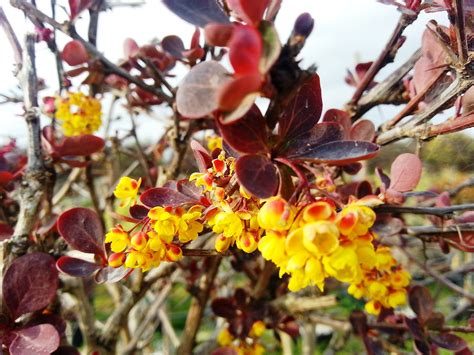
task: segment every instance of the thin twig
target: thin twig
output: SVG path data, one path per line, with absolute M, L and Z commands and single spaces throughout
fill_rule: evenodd
M 7 38 L 8 39 L 13 50 L 14 58 L 17 68 L 15 69 L 20 70 L 23 59 L 22 58 L 22 51 L 21 46 L 15 33 L 11 25 L 6 16 L 2 7 L 0 5 L 0 26 L 3 28 Z
M 400 213 L 421 214 L 425 214 L 439 216 L 443 216 L 450 215 L 455 212 L 466 211 L 474 210 L 474 203 L 456 205 L 445 207 L 420 207 L 402 206 L 386 205 L 382 205 L 374 208 L 378 213 Z

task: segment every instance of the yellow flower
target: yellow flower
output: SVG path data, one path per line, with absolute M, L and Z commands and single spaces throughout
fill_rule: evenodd
M 221 235 L 218 236 L 215 241 L 215 249 L 220 253 L 222 253 L 228 250 L 228 249 L 232 244 L 234 240 L 234 238 L 228 238 L 221 234 Z
M 354 297 L 358 299 L 359 299 L 365 296 L 365 288 L 363 284 L 359 283 L 353 283 L 349 286 L 348 291 L 348 293 Z
M 139 251 L 145 249 L 145 248 L 147 245 L 147 235 L 143 232 L 139 232 L 135 234 L 134 234 L 131 239 L 131 244 L 134 249 Z
M 364 235 L 368 233 L 369 228 L 374 224 L 376 216 L 374 211 L 368 207 L 361 205 L 351 204 L 343 209 L 338 215 L 336 222 L 341 234 L 345 235 L 351 238 Z
M 111 243 L 111 250 L 116 253 L 122 252 L 130 246 L 130 239 L 128 233 L 124 231 L 121 225 L 117 225 L 117 226 L 113 228 L 106 234 L 105 239 L 105 243 Z
M 212 175 L 208 173 L 201 173 L 195 172 L 197 173 L 192 173 L 190 176 L 189 181 L 195 181 L 195 185 L 198 187 L 203 187 L 205 192 L 207 191 L 211 191 L 213 186 L 213 182 Z
M 250 331 L 249 334 L 252 337 L 261 337 L 266 329 L 266 326 L 264 322 L 260 320 L 255 322 L 254 322 Z
M 388 305 L 393 308 L 406 304 L 407 299 L 406 295 L 407 293 L 405 289 L 400 290 L 394 291 L 389 293 L 388 298 Z
M 221 137 L 217 136 L 209 136 L 205 139 L 207 139 L 208 147 L 209 151 L 212 152 L 216 149 L 223 149 L 222 141 L 223 143 L 223 141 Z
M 81 92 L 75 93 L 69 92 L 66 98 L 58 97 L 55 102 L 56 108 L 55 116 L 61 124 L 63 132 L 67 136 L 75 136 L 93 133 L 99 129 L 102 123 L 101 118 L 101 103 L 95 98 L 86 96 Z
M 393 287 L 398 288 L 403 288 L 408 286 L 410 282 L 411 277 L 409 273 L 407 271 L 403 270 L 399 270 L 395 272 L 390 274 L 390 282 Z
M 328 274 L 343 282 L 347 282 L 350 283 L 359 281 L 361 277 L 361 271 L 358 258 L 356 253 L 353 248 L 345 246 L 341 246 L 333 253 L 329 256 L 323 258 L 323 264 L 325 269 Z
M 261 228 L 268 230 L 282 231 L 287 230 L 290 228 L 293 222 L 295 214 L 292 208 L 283 198 L 279 197 L 273 197 L 268 200 L 260 209 L 258 216 L 258 222 Z
M 114 196 L 122 201 L 121 206 L 126 206 L 136 199 L 141 182 L 141 177 L 138 181 L 129 177 L 125 176 L 120 178 L 120 180 L 114 191 Z
M 302 218 L 304 222 L 308 223 L 317 221 L 326 220 L 330 219 L 334 214 L 334 207 L 329 204 L 328 202 L 324 201 L 318 201 L 313 203 L 312 203 L 304 208 L 302 214 Z
M 234 238 L 240 236 L 242 233 L 244 225 L 238 213 L 228 210 L 230 211 L 221 211 L 217 213 L 209 219 L 208 223 L 212 228 L 214 232 L 218 234 L 222 233 L 226 238 Z
M 220 346 L 226 346 L 231 344 L 234 338 L 233 337 L 228 328 L 223 328 L 219 333 L 217 337 L 217 341 Z
M 116 268 L 122 266 L 125 260 L 126 256 L 124 253 L 112 253 L 108 258 L 108 265 L 114 268 Z
M 180 247 L 178 245 L 174 244 L 168 244 L 166 247 L 166 253 L 165 257 L 167 261 L 171 261 L 174 262 L 179 261 L 182 257 L 182 251 Z
M 236 239 L 236 246 L 247 253 L 251 253 L 255 251 L 257 249 L 258 243 L 255 234 L 251 232 L 245 231 Z
M 285 252 L 285 236 L 277 232 L 268 231 L 264 237 L 260 239 L 258 244 L 258 248 L 262 255 L 264 259 L 269 260 L 276 264 L 277 266 L 281 267 L 283 263 L 285 263 L 287 256 Z
M 152 221 L 153 227 L 155 231 L 161 239 L 167 243 L 169 243 L 172 241 L 178 230 L 180 220 L 179 217 L 172 213 L 170 209 L 158 206 L 153 208 L 148 212 L 148 216 Z
M 382 308 L 382 304 L 378 301 L 372 300 L 365 304 L 365 309 L 367 312 L 368 313 L 374 315 L 379 315 Z
M 303 228 L 303 244 L 305 248 L 315 256 L 327 255 L 335 251 L 339 245 L 339 232 L 334 223 L 326 221 L 318 221 L 305 225 Z
M 185 243 L 197 239 L 198 235 L 203 229 L 203 225 L 198 220 L 201 216 L 200 206 L 194 206 L 187 212 L 182 215 L 179 220 L 178 227 L 178 234 L 180 242 Z

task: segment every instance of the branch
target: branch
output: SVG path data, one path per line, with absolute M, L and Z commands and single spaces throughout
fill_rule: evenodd
M 376 75 L 384 66 L 393 61 L 400 46 L 400 40 L 405 29 L 417 19 L 417 15 L 411 15 L 403 13 L 400 18 L 388 42 L 376 61 L 372 64 L 362 80 L 359 84 L 348 106 L 356 106 L 364 92 L 372 82 Z
M 406 233 L 413 236 L 427 236 L 429 235 L 438 237 L 442 234 L 447 234 L 452 235 L 453 233 L 470 232 L 474 232 L 474 223 L 463 223 L 461 224 L 447 225 L 442 227 L 432 226 L 423 226 L 409 227 L 406 229 Z
M 187 317 L 183 333 L 181 337 L 181 342 L 176 353 L 179 354 L 186 355 L 191 354 L 195 344 L 195 339 L 201 323 L 202 318 L 210 293 L 213 283 L 218 271 L 218 269 L 222 259 L 221 257 L 215 257 L 210 260 L 209 268 L 206 273 L 201 277 L 199 290 L 197 296 L 193 298 Z
M 382 205 L 374 208 L 376 211 L 382 213 L 400 213 L 421 214 L 425 214 L 439 216 L 445 216 L 450 215 L 454 212 L 465 211 L 469 211 L 474 210 L 474 203 L 467 204 L 455 205 L 447 207 L 416 207 L 404 206 Z
M 14 32 L 12 27 L 5 14 L 2 7 L 0 5 L 0 26 L 3 28 L 7 38 L 8 39 L 13 50 L 14 57 L 15 63 L 17 67 L 17 71 L 21 69 L 22 61 L 23 61 L 22 56 L 22 49 L 17 37 Z
M 465 64 L 469 55 L 466 37 L 465 28 L 465 20 L 463 6 L 463 0 L 453 0 L 454 4 L 454 11 L 455 15 L 454 20 L 455 21 L 454 26 L 454 30 L 455 30 L 458 53 L 460 63 Z

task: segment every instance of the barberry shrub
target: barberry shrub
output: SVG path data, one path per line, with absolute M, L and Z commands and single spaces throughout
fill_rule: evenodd
M 21 45 L 0 6 L 0 21 L 10 40 L 17 63 L 17 73 L 23 92 L 6 100 L 23 103 L 29 143 L 25 153 L 13 140 L 0 148 L 0 235 L 3 250 L 2 309 L 0 335 L 2 350 L 10 354 L 147 353 L 155 350 L 181 354 L 238 354 L 344 352 L 437 354 L 443 349 L 459 355 L 471 354 L 474 319 L 469 314 L 474 297 L 470 276 L 474 246 L 474 203 L 457 203 L 459 192 L 474 185 L 472 177 L 445 191 L 428 187 L 429 180 L 422 182 L 424 141 L 474 126 L 474 6 L 471 0 L 383 1 L 400 11 L 400 20 L 379 57 L 348 72 L 346 82 L 356 88 L 346 107 L 323 109 L 321 82 L 316 67 L 302 68 L 300 53 L 313 29 L 315 20 L 306 12 L 295 19 L 293 31 L 283 42 L 275 25 L 282 0 L 162 0 L 169 10 L 196 27 L 189 46 L 176 34 L 142 45 L 129 38 L 124 40 L 124 59 L 114 64 L 96 47 L 100 13 L 119 4 L 113 2 L 68 0 L 67 19 L 55 18 L 60 5 L 52 2 L 53 11 L 25 0 L 11 0 L 12 6 L 22 11 L 36 28 Z M 416 53 L 384 79 L 378 73 L 392 62 L 405 41 L 404 32 L 424 12 L 445 11 L 450 26 L 429 21 Z M 43 41 L 55 56 L 59 86 L 56 95 L 46 95 L 36 72 L 35 47 Z M 139 115 L 151 114 L 156 107 L 167 107 L 163 119 L 167 132 L 148 143 L 140 140 L 136 127 Z M 414 139 L 417 150 L 403 153 L 372 171 L 366 163 L 401 139 Z M 377 126 L 368 118 L 375 107 L 388 104 L 400 106 L 399 114 Z M 132 122 L 126 134 L 112 131 L 114 105 Z M 454 107 L 452 118 L 434 121 L 440 112 Z M 70 39 L 61 49 L 55 39 L 60 31 Z M 330 342 L 319 333 L 319 324 L 330 327 Z M 86 38 L 75 26 L 89 21 Z M 186 68 L 185 74 L 176 81 L 176 67 Z

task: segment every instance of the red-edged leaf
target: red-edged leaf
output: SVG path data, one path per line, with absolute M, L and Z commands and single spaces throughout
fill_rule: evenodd
M 380 147 L 375 144 L 363 141 L 333 141 L 316 147 L 309 152 L 298 157 L 297 159 L 333 165 L 344 165 L 372 158 L 378 154 Z
M 136 56 L 138 53 L 140 49 L 136 41 L 130 38 L 126 38 L 124 42 L 123 47 L 124 54 L 126 58 L 130 58 Z
M 304 155 L 310 152 L 318 146 L 324 144 L 334 141 L 339 141 L 343 139 L 344 132 L 342 127 L 339 123 L 333 122 L 323 122 L 315 125 L 314 127 L 298 136 L 289 140 L 285 140 L 282 144 L 285 144 L 279 150 L 280 154 L 291 158 Z
M 366 62 L 364 63 L 360 63 L 356 65 L 355 70 L 357 76 L 360 82 L 362 80 L 370 68 L 373 62 Z
M 258 25 L 258 24 L 262 19 L 265 11 L 269 3 L 269 0 L 261 0 L 257 1 L 251 0 L 228 0 L 227 3 L 229 7 L 236 15 L 236 16 L 244 21 L 248 24 Z
M 196 203 L 197 201 L 177 191 L 167 188 L 152 188 L 145 191 L 140 197 L 141 202 L 148 207 L 152 208 L 158 206 L 166 206 L 177 207 L 185 204 Z
M 251 95 L 259 92 L 262 82 L 259 74 L 240 76 L 226 83 L 219 89 L 218 94 L 219 109 L 226 112 L 238 111 L 240 113 L 236 114 L 235 112 L 231 115 L 227 115 L 222 118 L 222 122 L 226 124 L 237 120 L 245 115 L 252 106 L 256 98 Z M 250 102 L 246 99 L 250 97 Z
M 99 265 L 80 259 L 72 257 L 66 256 L 62 256 L 57 260 L 56 265 L 58 270 L 71 276 L 78 277 L 85 277 L 89 276 L 101 267 Z
M 224 23 L 229 23 L 229 19 L 216 0 L 163 0 L 163 2 L 171 11 L 184 20 L 196 26 L 203 27 L 211 22 Z
M 229 73 L 222 65 L 215 61 L 206 61 L 195 66 L 190 70 L 178 88 L 176 101 L 178 110 L 183 117 L 192 118 L 200 118 L 210 114 L 219 107 L 218 101 L 217 92 L 230 78 Z
M 114 268 L 109 266 L 102 268 L 95 274 L 94 278 L 96 282 L 100 284 L 105 283 L 114 283 L 118 282 L 126 277 L 134 271 L 134 269 L 130 269 L 123 267 Z
M 254 75 L 259 73 L 259 65 L 263 47 L 262 38 L 260 34 L 254 27 L 250 26 L 241 25 L 234 28 L 233 32 L 228 44 L 229 50 L 229 58 L 232 65 L 237 76 L 248 75 Z
M 279 135 L 285 139 L 291 139 L 308 131 L 317 123 L 320 118 L 322 111 L 322 101 L 319 75 L 313 74 L 309 79 L 305 81 L 301 87 L 296 92 L 294 96 L 287 106 L 279 121 Z
M 201 187 L 195 186 L 197 185 L 193 182 L 192 182 L 187 179 L 182 179 L 177 182 L 176 189 L 181 193 L 191 198 L 192 199 L 199 200 L 202 196 L 202 191 Z
M 243 153 L 262 153 L 268 151 L 267 133 L 265 120 L 257 106 L 255 104 L 250 111 L 243 117 L 236 122 L 229 124 L 219 124 L 219 128 L 223 138 L 234 150 Z
M 447 349 L 451 351 L 460 351 L 467 347 L 466 341 L 458 336 L 447 332 L 443 332 L 435 334 L 435 333 L 430 334 L 430 339 L 433 343 L 442 348 Z
M 38 325 L 13 331 L 12 334 L 14 338 L 9 347 L 10 354 L 15 355 L 45 355 L 53 353 L 59 346 L 60 342 L 60 337 L 55 327 L 50 324 L 42 324 Z
M 192 150 L 195 158 L 197 162 L 200 172 L 206 172 L 209 167 L 211 167 L 212 163 L 212 159 L 211 157 L 205 148 L 198 142 L 194 140 L 192 140 L 190 144 Z
M 60 235 L 75 249 L 86 253 L 90 253 L 98 255 L 105 259 L 104 242 L 104 234 L 101 222 L 99 218 L 95 212 L 86 208 L 73 208 L 63 213 L 59 216 L 57 224 Z
M 214 46 L 226 47 L 232 35 L 233 30 L 234 26 L 230 25 L 215 23 L 209 23 L 204 29 L 205 40 L 207 44 Z
M 102 138 L 92 135 L 79 135 L 81 136 L 64 137 L 60 144 L 55 146 L 54 149 L 57 154 L 62 157 L 67 156 L 87 156 L 102 150 L 106 142 Z
M 93 4 L 93 0 L 69 0 L 70 15 L 70 19 L 72 20 L 77 17 L 80 13 L 88 8 Z
M 350 131 L 350 139 L 352 140 L 365 141 L 369 141 L 369 142 L 373 141 L 373 140 L 375 136 L 375 127 L 374 125 L 371 121 L 364 119 L 360 120 L 358 120 L 352 127 Z
M 85 47 L 80 41 L 76 40 L 72 40 L 66 44 L 61 53 L 61 57 L 67 64 L 71 66 L 75 66 L 86 63 L 89 59 L 89 55 Z
M 247 155 L 238 159 L 236 165 L 236 173 L 239 183 L 251 194 L 259 198 L 267 198 L 273 196 L 278 191 L 279 181 L 279 175 L 276 167 L 269 159 L 262 155 Z
M 325 112 L 322 122 L 337 122 L 342 125 L 343 128 L 345 133 L 344 134 L 344 140 L 349 140 L 350 138 L 350 133 L 352 126 L 351 118 L 349 114 L 345 111 L 337 109 L 330 109 Z
M 405 153 L 398 156 L 392 164 L 390 176 L 391 180 L 390 188 L 400 192 L 406 192 L 411 190 L 415 188 L 419 182 L 421 178 L 422 170 L 422 163 L 418 156 L 414 154 L 409 153 Z
M 409 292 L 409 303 L 412 310 L 416 313 L 421 324 L 423 324 L 425 320 L 429 319 L 433 312 L 434 306 L 434 302 L 427 288 L 420 286 L 413 286 Z
M 183 57 L 183 53 L 185 49 L 184 45 L 180 37 L 173 35 L 169 36 L 167 36 L 163 38 L 161 42 L 161 46 L 165 51 L 169 53 L 173 56 L 177 58 L 181 58 Z
M 3 282 L 3 298 L 4 302 L 11 314 L 13 319 L 15 319 L 24 314 L 42 309 L 48 305 L 53 300 L 56 295 L 58 280 L 58 273 L 55 266 L 55 259 L 46 253 L 34 252 L 36 253 L 27 254 L 14 260 L 6 272 Z
M 0 242 L 11 238 L 13 236 L 13 232 L 14 232 L 13 228 L 7 224 L 2 222 L 0 222 Z

